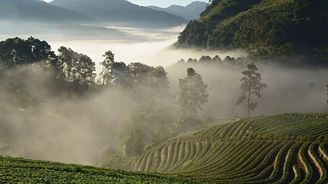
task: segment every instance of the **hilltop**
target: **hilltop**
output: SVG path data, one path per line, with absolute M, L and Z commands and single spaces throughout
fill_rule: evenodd
M 210 6 L 202 13 L 200 19 L 195 21 L 190 22 L 180 36 L 177 43 L 177 47 L 192 47 L 229 50 L 232 49 L 244 49 L 256 56 L 273 56 L 307 54 L 320 58 L 326 61 L 328 60 L 328 38 L 326 34 L 328 31 L 328 1 L 314 0 L 253 0 L 249 1 L 239 0 L 214 0 Z
M 199 18 L 201 13 L 205 10 L 208 5 L 209 4 L 204 2 L 198 1 L 196 1 L 191 3 L 186 6 L 174 5 L 172 5 L 166 8 L 163 8 L 155 6 L 149 6 L 149 8 L 151 8 L 155 10 L 163 11 L 172 14 L 177 15 L 186 19 L 187 20 L 192 20 L 197 19 Z

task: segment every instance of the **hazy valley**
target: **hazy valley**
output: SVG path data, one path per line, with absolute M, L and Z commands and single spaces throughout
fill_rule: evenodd
M 328 4 L 322 1 L 270 0 L 222 0 L 190 2 L 180 5 L 170 3 L 149 5 L 121 0 L 56 0 L 49 2 L 34 0 L 0 0 L 0 183 L 65 183 L 69 182 L 86 183 L 108 183 L 112 182 L 131 183 L 281 183 L 327 183 L 328 159 L 328 87 L 327 40 L 324 35 L 327 29 Z M 62 164 L 53 162 L 90 165 L 98 167 Z

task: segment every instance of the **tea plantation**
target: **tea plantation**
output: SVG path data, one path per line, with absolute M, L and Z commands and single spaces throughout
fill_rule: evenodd
M 328 183 L 328 114 L 285 114 L 271 117 L 259 117 L 247 118 L 227 123 L 222 123 L 214 127 L 201 130 L 195 133 L 179 136 L 150 147 L 139 157 L 130 159 L 131 172 L 105 169 L 93 167 L 23 159 L 6 157 L 0 157 L 0 183 L 131 183 L 255 183 L 259 184 L 266 183 Z
M 195 181 L 215 183 L 309 183 L 328 183 L 328 114 L 285 114 L 271 117 L 256 117 L 239 120 L 235 122 L 223 124 L 207 129 L 202 130 L 196 133 L 175 138 L 149 148 L 143 155 L 133 161 L 133 165 L 131 170 L 145 172 L 155 172 L 179 175 L 182 177 L 191 178 Z

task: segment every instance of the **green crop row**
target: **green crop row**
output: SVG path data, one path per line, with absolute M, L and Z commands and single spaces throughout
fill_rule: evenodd
M 271 117 L 261 117 L 249 118 L 226 124 L 223 124 L 188 135 L 176 138 L 156 146 L 148 149 L 145 154 L 135 161 L 136 167 L 135 171 L 150 172 L 156 172 L 176 175 L 193 179 L 197 181 L 213 183 L 328 183 L 327 177 L 328 165 L 328 116 L 325 114 L 287 114 Z M 146 162 L 149 167 L 139 167 Z M 157 152 L 157 162 L 153 161 L 154 157 Z
M 175 178 L 166 176 L 162 176 L 153 174 L 146 174 L 111 170 L 99 168 L 76 165 L 72 165 L 57 163 L 37 161 L 15 158 L 4 157 L 0 157 L 0 183 L 43 183 L 41 184 L 54 183 L 58 184 L 63 183 L 63 184 L 72 183 L 116 183 L 153 183 L 165 183 L 169 184 L 174 183 L 192 183 L 192 181 Z

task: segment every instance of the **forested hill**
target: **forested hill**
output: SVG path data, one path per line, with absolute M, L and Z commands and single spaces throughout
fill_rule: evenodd
M 327 35 L 328 29 L 328 1 L 320 0 L 226 0 L 213 0 L 212 4 L 202 13 L 200 19 L 196 21 L 191 21 L 179 37 L 177 44 L 178 47 L 191 47 L 229 49 L 241 48 L 251 52 L 256 55 L 268 56 L 289 54 L 308 53 L 314 56 L 319 56 L 326 61 L 328 60 L 328 39 Z

